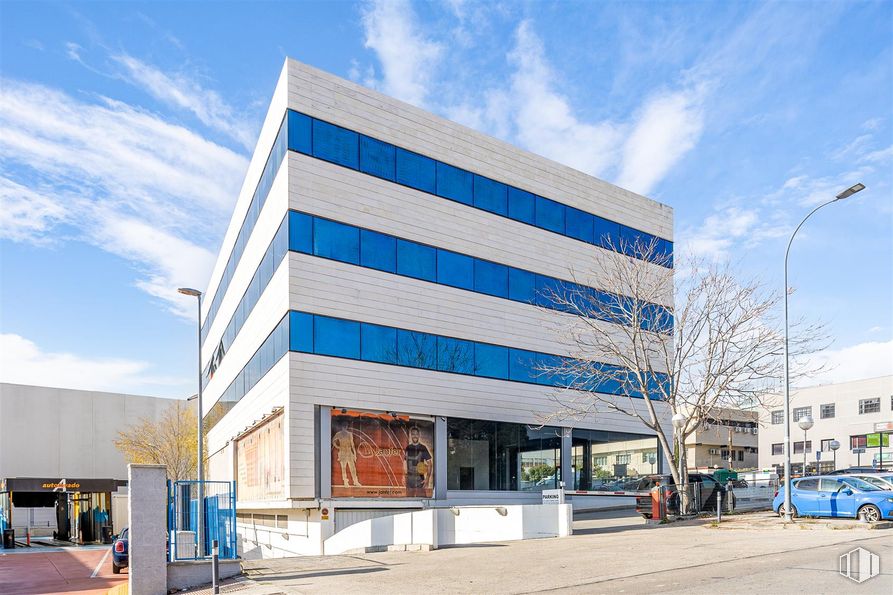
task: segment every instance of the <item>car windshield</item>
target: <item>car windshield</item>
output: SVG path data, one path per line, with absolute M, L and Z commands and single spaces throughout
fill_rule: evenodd
M 881 477 L 875 476 L 864 476 L 859 478 L 883 490 L 890 490 L 890 484 Z
M 841 482 L 849 485 L 861 491 L 866 492 L 882 491 L 880 488 L 864 480 L 857 478 L 852 477 L 848 477 L 840 480 Z

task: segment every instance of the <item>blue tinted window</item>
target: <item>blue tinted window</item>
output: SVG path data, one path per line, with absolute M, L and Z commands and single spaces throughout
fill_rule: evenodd
M 467 374 L 474 374 L 474 344 L 469 341 L 444 337 L 437 337 L 437 370 L 444 371 Z
M 507 266 L 486 261 L 476 259 L 474 265 L 474 290 L 486 294 L 504 298 L 507 298 L 509 294 L 509 269 Z
M 604 248 L 610 249 L 619 250 L 620 225 L 614 222 L 596 216 L 594 219 L 594 243 Z
M 526 191 L 511 187 L 508 188 L 508 216 L 513 219 L 530 224 L 535 224 L 535 195 Z
M 289 349 L 293 351 L 309 353 L 313 353 L 313 315 L 305 313 L 291 311 L 289 317 Z
M 396 181 L 407 186 L 433 194 L 435 190 L 435 160 L 402 149 L 396 148 Z
M 397 334 L 398 364 L 413 367 L 431 369 L 437 369 L 437 337 L 431 334 L 398 329 Z
M 359 155 L 357 133 L 319 120 L 313 119 L 313 156 L 328 161 L 354 169 L 358 169 Z
M 288 121 L 288 148 L 295 151 L 309 155 L 312 151 L 311 146 L 311 118 L 305 115 L 289 110 L 287 115 Z
M 508 379 L 509 375 L 509 349 L 505 347 L 479 343 L 475 345 L 475 375 L 500 379 Z
M 360 246 L 361 250 L 360 261 L 362 266 L 393 273 L 396 272 L 396 238 L 373 231 L 361 229 Z
M 436 249 L 405 240 L 397 239 L 397 273 L 408 276 L 434 282 L 436 278 Z
M 289 219 L 288 226 L 288 249 L 290 250 L 309 254 L 312 253 L 313 235 L 313 218 L 306 214 L 290 211 L 288 215 Z
M 558 203 L 549 199 L 540 196 L 536 196 L 536 226 L 563 234 L 565 233 L 565 207 Z
M 528 382 L 536 382 L 536 353 L 524 350 L 516 349 L 509 349 L 509 379 L 517 381 Z
M 533 303 L 536 296 L 536 291 L 535 274 L 518 269 L 509 268 L 509 299 L 527 303 Z
M 636 256 L 642 248 L 647 247 L 648 235 L 626 226 L 620 224 L 620 234 L 621 242 L 620 251 L 629 256 Z
M 444 250 L 438 250 L 437 259 L 437 282 L 443 284 L 465 289 L 473 289 L 474 281 L 474 261 L 471 257 Z
M 474 206 L 479 208 L 505 216 L 508 212 L 507 199 L 507 187 L 505 184 L 474 174 Z
M 660 238 L 658 241 L 658 253 L 664 257 L 666 257 L 661 259 L 661 263 L 663 266 L 672 267 L 673 243 L 665 239 Z
M 325 257 L 354 264 L 359 264 L 359 228 L 332 221 L 316 218 L 314 224 L 314 242 L 313 251 L 314 255 Z
M 470 172 L 463 170 L 441 162 L 437 162 L 436 167 L 436 191 L 437 195 L 470 205 L 473 203 L 473 178 Z
M 565 300 L 570 298 L 572 292 L 568 290 L 573 287 L 573 284 L 544 275 L 536 275 L 536 294 L 535 303 L 540 306 L 563 310 L 567 308 L 560 303 L 560 300 Z
M 393 364 L 397 363 L 397 332 L 395 328 L 386 327 L 367 323 L 361 323 L 361 337 L 362 359 L 368 361 Z
M 368 137 L 364 135 L 360 135 L 360 157 L 359 168 L 362 172 L 391 181 L 395 181 L 396 166 L 395 147 L 387 143 Z
M 566 232 L 568 236 L 584 241 L 588 243 L 593 243 L 593 232 L 594 226 L 593 222 L 594 216 L 572 207 L 566 207 Z
M 360 323 L 351 321 L 332 318 L 316 315 L 314 319 L 314 354 L 327 355 L 355 359 L 360 359 Z
M 561 366 L 563 360 L 560 356 L 541 353 L 537 355 L 537 363 L 536 380 L 537 384 L 553 386 L 568 386 L 567 379 L 560 373 L 551 371 Z

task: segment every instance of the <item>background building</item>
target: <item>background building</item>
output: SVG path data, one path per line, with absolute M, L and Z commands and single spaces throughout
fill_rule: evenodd
M 840 447 L 836 454 L 837 468 L 859 465 L 875 465 L 881 462 L 888 468 L 893 464 L 893 450 L 890 446 L 890 435 L 893 431 L 893 375 L 876 378 L 804 388 L 791 392 L 791 439 L 793 444 L 792 473 L 803 473 L 804 435 L 796 423 L 802 416 L 811 415 L 816 425 L 806 433 L 805 446 L 808 470 L 812 472 L 817 468 L 823 472 L 833 470 L 835 456 L 829 445 L 833 439 L 839 441 Z M 761 413 L 761 427 L 759 435 L 759 459 L 761 468 L 783 468 L 784 462 L 783 439 L 784 435 L 783 410 L 780 406 Z M 865 449 L 861 454 L 852 449 Z
M 758 465 L 758 412 L 726 408 L 718 408 L 714 413 L 714 418 L 695 430 L 686 440 L 686 455 L 689 468 L 710 469 L 717 467 L 735 470 L 742 469 L 755 469 Z
M 537 365 L 569 354 L 551 331 L 559 314 L 542 309 L 544 292 L 568 282 L 571 269 L 595 272 L 591 287 L 597 291 L 600 263 L 610 256 L 603 238 L 655 240 L 662 251 L 672 253 L 672 212 L 668 207 L 290 59 L 283 68 L 204 301 L 202 334 L 205 387 L 210 479 L 238 479 L 239 526 L 246 555 L 318 553 L 320 531 L 337 530 L 358 520 L 409 508 L 475 503 L 539 502 L 541 490 L 565 481 L 569 488 L 589 489 L 661 467 L 657 438 L 628 416 L 608 411 L 575 424 L 541 426 L 542 416 L 558 408 L 552 399 L 562 380 L 537 374 Z M 657 407 L 668 424 L 665 407 Z
M 118 432 L 143 418 L 157 420 L 165 409 L 173 403 L 171 399 L 113 393 L 0 383 L 0 520 L 0 524 L 15 527 L 19 538 L 29 526 L 33 535 L 46 536 L 55 532 L 62 538 L 88 542 L 100 540 L 100 526 L 107 524 L 120 530 L 127 517 L 116 519 L 112 504 L 113 493 L 127 483 L 127 463 L 114 445 Z

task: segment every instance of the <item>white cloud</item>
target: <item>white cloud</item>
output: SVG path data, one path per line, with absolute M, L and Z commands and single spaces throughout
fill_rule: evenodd
M 702 103 L 703 89 L 692 89 L 684 91 L 662 93 L 654 97 L 646 103 L 624 145 L 621 170 L 617 180 L 618 185 L 643 194 L 649 193 L 680 159 L 696 145 L 704 126 L 704 116 Z
M 728 259 L 732 247 L 735 243 L 748 236 L 754 227 L 758 224 L 759 218 L 756 210 L 736 207 L 729 207 L 713 213 L 707 217 L 699 229 L 695 230 L 689 230 L 680 234 L 683 244 L 682 252 L 696 256 L 718 261 Z
M 33 342 L 19 335 L 5 333 L 0 335 L 0 381 L 12 383 L 38 385 L 88 390 L 99 390 L 145 394 L 157 394 L 164 393 L 170 396 L 181 396 L 189 393 L 189 385 L 174 379 L 149 375 L 150 367 L 147 362 L 112 357 L 90 358 L 62 352 L 46 352 Z
M 366 82 L 384 93 L 417 106 L 424 107 L 427 103 L 431 84 L 444 49 L 442 45 L 420 34 L 417 29 L 415 12 L 407 0 L 375 0 L 366 7 L 362 20 L 365 33 L 365 47 L 375 52 L 382 67 L 382 78 L 379 82 L 372 71 Z
M 205 286 L 212 266 L 212 245 L 221 237 L 247 165 L 245 158 L 184 128 L 169 123 L 154 114 L 103 97 L 88 103 L 44 86 L 3 79 L 0 91 L 0 163 L 3 167 L 0 183 L 4 204 L 14 212 L 0 217 L 0 235 L 20 241 L 43 242 L 55 224 L 64 222 L 78 238 L 131 261 L 144 276 L 136 284 L 151 295 L 165 299 L 175 313 L 192 318 L 192 303 L 173 291 L 178 285 Z
M 836 383 L 888 375 L 893 375 L 893 340 L 883 342 L 866 342 L 835 350 L 827 350 L 816 355 L 811 358 L 811 365 L 818 363 L 825 365 L 825 370 L 803 382 L 803 385 Z
M 226 134 L 248 149 L 254 148 L 256 134 L 253 126 L 245 119 L 236 114 L 234 109 L 216 92 L 204 88 L 193 79 L 196 77 L 183 74 L 167 74 L 156 67 L 127 54 L 121 53 L 110 58 L 123 67 L 125 79 L 145 90 L 154 97 L 172 106 L 189 111 L 208 127 Z

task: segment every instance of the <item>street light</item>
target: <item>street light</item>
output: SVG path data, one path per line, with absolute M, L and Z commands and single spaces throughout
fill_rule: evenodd
M 859 192 L 865 188 L 864 184 L 858 183 L 836 195 L 834 199 L 817 206 L 801 221 L 792 234 L 786 248 L 784 262 L 784 411 L 784 441 L 785 461 L 784 465 L 785 483 L 784 501 L 785 519 L 788 523 L 792 521 L 791 506 L 791 453 L 790 428 L 790 389 L 789 356 L 788 286 L 788 262 L 791 245 L 798 231 L 809 218 L 820 209 L 836 201 L 845 199 Z
M 198 382 L 197 405 L 197 470 L 198 480 L 197 489 L 198 504 L 197 508 L 199 517 L 197 521 L 197 557 L 203 557 L 203 522 L 204 518 L 203 509 L 203 436 L 202 377 L 201 344 L 201 315 L 202 293 L 198 290 L 190 288 L 179 288 L 178 293 L 197 298 L 198 354 Z
M 837 467 L 836 466 L 836 453 L 838 449 L 839 449 L 841 445 L 839 441 L 835 440 L 832 440 L 829 445 L 833 453 L 834 461 L 834 470 L 836 471 Z
M 803 476 L 807 475 L 807 431 L 812 428 L 814 424 L 814 421 L 811 415 L 804 415 L 798 422 L 798 426 L 804 431 L 803 452 L 804 461 L 803 468 Z
M 677 413 L 672 416 L 672 423 L 675 429 L 677 444 L 678 461 L 677 462 L 680 481 L 683 486 L 686 482 L 684 477 L 686 471 L 683 467 L 683 450 L 684 446 L 682 440 L 682 430 L 686 424 L 687 420 L 686 416 L 681 413 Z

